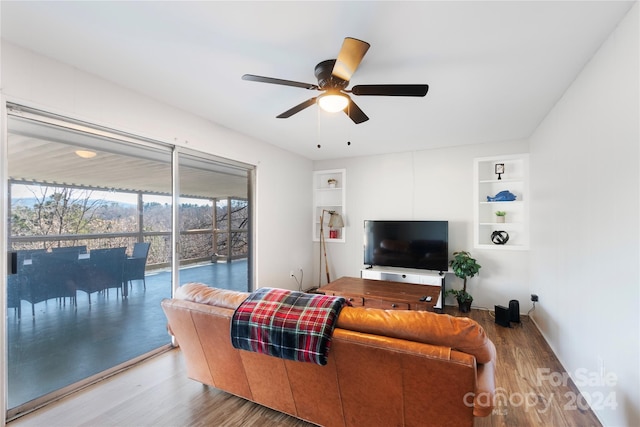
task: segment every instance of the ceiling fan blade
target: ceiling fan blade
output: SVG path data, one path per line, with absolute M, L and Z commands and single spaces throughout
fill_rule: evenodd
M 353 87 L 351 91 L 354 95 L 365 96 L 369 95 L 386 96 L 400 96 L 423 97 L 427 94 L 429 86 L 425 85 L 399 84 L 393 84 L 389 85 L 358 85 Z
M 369 120 L 368 116 L 349 98 L 349 105 L 343 110 L 355 124 L 359 124 L 368 120 Z
M 314 84 L 292 81 L 268 77 L 259 76 L 250 74 L 246 74 L 242 76 L 243 80 L 281 85 L 297 87 L 312 90 L 316 90 L 320 88 Z
M 317 97 L 313 97 L 303 102 L 284 112 L 277 116 L 277 118 L 287 118 L 315 104 Z
M 346 37 L 339 53 L 332 71 L 332 75 L 348 82 L 358 67 L 370 46 L 369 43 L 350 37 Z

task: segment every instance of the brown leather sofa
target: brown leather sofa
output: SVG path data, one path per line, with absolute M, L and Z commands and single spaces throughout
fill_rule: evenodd
M 180 287 L 174 299 L 163 299 L 162 306 L 168 320 L 170 329 L 183 353 L 189 378 L 321 426 L 473 426 L 475 416 L 488 416 L 493 409 L 495 348 L 479 324 L 470 319 L 419 311 L 398 311 L 364 308 L 344 307 L 340 313 L 334 332 L 327 365 L 291 361 L 233 348 L 230 341 L 230 321 L 235 309 L 249 294 L 219 289 L 193 283 Z

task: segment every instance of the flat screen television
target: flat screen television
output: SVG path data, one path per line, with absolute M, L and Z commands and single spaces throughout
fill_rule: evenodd
M 430 270 L 441 272 L 448 270 L 448 221 L 428 221 L 414 220 L 400 221 L 376 220 L 364 220 L 364 264 L 370 266 L 376 266 L 397 267 Z

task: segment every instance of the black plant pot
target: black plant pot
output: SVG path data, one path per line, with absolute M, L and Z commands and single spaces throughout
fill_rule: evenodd
M 468 300 L 464 301 L 458 300 L 459 310 L 459 311 L 463 313 L 467 313 L 470 312 L 472 301 L 473 300 Z

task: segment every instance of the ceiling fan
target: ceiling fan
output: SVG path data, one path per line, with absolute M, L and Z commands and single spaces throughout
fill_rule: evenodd
M 370 46 L 369 43 L 350 37 L 346 37 L 337 58 L 323 61 L 315 66 L 315 75 L 319 84 L 313 84 L 247 74 L 242 76 L 243 80 L 297 87 L 310 90 L 317 90 L 324 93 L 307 100 L 280 114 L 276 118 L 287 118 L 309 107 L 317 102 L 325 111 L 333 112 L 344 111 L 354 123 L 359 124 L 369 119 L 365 113 L 354 103 L 349 94 L 360 96 L 397 96 L 424 97 L 428 90 L 428 85 L 412 84 L 393 84 L 359 85 L 353 86 L 350 90 L 346 89 L 352 77 Z

